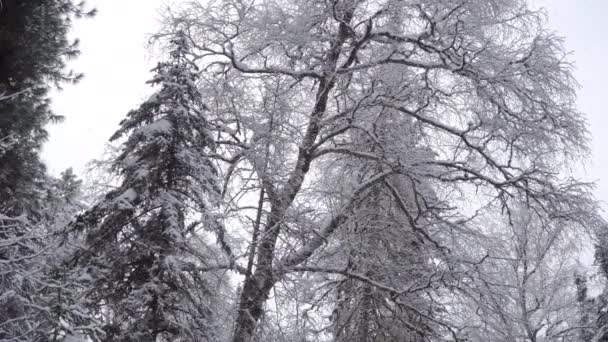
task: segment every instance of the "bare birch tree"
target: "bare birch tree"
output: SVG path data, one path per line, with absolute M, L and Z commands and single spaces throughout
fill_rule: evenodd
M 575 106 L 575 85 L 561 40 L 543 27 L 542 14 L 529 10 L 523 0 L 462 1 L 414 0 L 314 0 L 302 2 L 275 0 L 213 0 L 203 3 L 190 2 L 168 13 L 164 34 L 179 29 L 185 31 L 200 70 L 200 87 L 209 111 L 209 124 L 214 130 L 216 150 L 213 158 L 223 182 L 221 206 L 213 229 L 226 261 L 214 269 L 232 269 L 242 275 L 233 341 L 254 341 L 266 312 L 273 309 L 267 301 L 280 284 L 313 274 L 343 277 L 382 292 L 390 305 L 408 305 L 409 285 L 359 269 L 327 264 L 332 260 L 324 254 L 352 243 L 351 237 L 363 238 L 364 234 L 346 234 L 358 224 L 371 231 L 384 245 L 398 229 L 408 230 L 429 256 L 419 262 L 435 264 L 450 277 L 439 278 L 446 299 L 466 263 L 485 262 L 459 249 L 469 237 L 485 233 L 485 227 L 476 219 L 486 212 L 497 210 L 507 216 L 522 205 L 534 208 L 537 216 L 575 227 L 598 227 L 596 208 L 587 185 L 566 177 L 568 164 L 579 160 L 588 153 L 586 122 Z M 435 317 L 419 311 L 415 314 L 435 322 L 425 338 L 429 340 L 458 340 L 463 333 L 440 311 Z M 385 230 L 372 223 L 374 203 L 384 209 L 388 200 L 406 223 Z M 369 164 L 364 173 L 332 165 L 347 158 Z M 400 240 L 384 246 L 386 253 L 411 253 L 417 250 Z M 380 202 L 372 200 L 379 191 L 389 196 Z

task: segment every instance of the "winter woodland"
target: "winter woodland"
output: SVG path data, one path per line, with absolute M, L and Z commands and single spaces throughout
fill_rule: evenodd
M 95 10 L 68 0 L 23 1 L 3 0 L 0 7 L 0 341 L 108 342 L 165 341 L 302 342 L 313 341 L 608 342 L 608 292 L 590 291 L 590 282 L 603 286 L 608 276 L 608 232 L 591 184 L 573 177 L 573 165 L 589 158 L 589 135 L 584 115 L 576 109 L 576 84 L 562 38 L 547 29 L 544 12 L 532 10 L 524 0 L 233 0 L 177 1 L 164 11 L 152 44 L 164 52 L 148 82 L 154 94 L 125 115 L 110 140 L 114 149 L 95 165 L 103 183 L 90 186 L 71 170 L 51 177 L 40 158 L 40 149 L 47 137 L 46 125 L 62 118 L 51 111 L 49 90 L 82 77 L 69 71 L 69 58 L 78 56 L 78 44 L 67 36 L 74 20 L 94 20 Z M 580 253 L 595 250 L 595 267 L 580 267 Z

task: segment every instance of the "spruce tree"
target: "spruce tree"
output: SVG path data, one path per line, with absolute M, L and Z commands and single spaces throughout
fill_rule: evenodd
M 123 140 L 120 153 L 112 162 L 112 170 L 122 177 L 120 185 L 76 220 L 75 227 L 84 231 L 86 248 L 75 256 L 75 262 L 90 278 L 89 290 L 85 292 L 90 310 L 104 317 L 105 341 L 204 341 L 213 339 L 213 327 L 209 326 L 212 302 L 210 288 L 198 269 L 205 262 L 200 258 L 206 249 L 198 243 L 196 228 L 209 219 L 218 191 L 216 184 L 216 171 L 208 156 L 214 147 L 205 116 L 205 106 L 196 85 L 198 68 L 188 59 L 188 45 L 183 35 L 178 32 L 172 42 L 173 48 L 168 62 L 161 63 L 153 70 L 155 74 L 149 83 L 160 89 L 138 108 L 128 113 L 117 132 L 111 137 L 112 141 Z

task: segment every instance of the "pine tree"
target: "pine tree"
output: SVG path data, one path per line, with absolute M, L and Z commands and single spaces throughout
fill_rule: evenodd
M 200 256 L 206 252 L 204 246 L 197 243 L 196 227 L 207 225 L 218 191 L 216 184 L 216 171 L 208 156 L 214 147 L 205 117 L 205 106 L 195 84 L 197 80 L 197 68 L 188 58 L 188 45 L 182 34 L 178 33 L 172 42 L 174 47 L 167 62 L 161 63 L 154 69 L 155 75 L 149 83 L 160 88 L 137 109 L 129 112 L 116 133 L 110 138 L 113 142 L 124 138 L 120 154 L 112 162 L 112 170 L 121 176 L 122 182 L 101 201 L 77 219 L 75 226 L 85 232 L 86 248 L 75 256 L 76 264 L 90 276 L 90 289 L 85 293 L 91 310 L 104 317 L 105 341 L 201 341 L 214 339 L 213 327 L 209 326 L 212 303 L 212 288 L 196 268 L 204 266 Z
M 79 54 L 77 41 L 72 42 L 67 35 L 74 18 L 93 15 L 94 11 L 84 11 L 84 3 L 76 4 L 69 0 L 23 1 L 15 0 L 0 1 L 0 306 L 0 339 L 15 341 L 44 340 L 53 328 L 46 318 L 50 309 L 44 306 L 44 287 L 49 285 L 46 273 L 50 252 L 55 247 L 50 234 L 60 207 L 49 207 L 49 177 L 39 155 L 40 149 L 47 136 L 45 125 L 62 118 L 51 111 L 49 93 L 51 87 L 79 80 L 81 75 L 67 71 L 67 60 Z
M 51 111 L 48 93 L 51 87 L 67 82 L 76 82 L 83 76 L 66 70 L 66 60 L 75 57 L 79 54 L 78 41 L 70 41 L 67 37 L 73 18 L 93 15 L 95 11 L 85 11 L 83 3 L 75 4 L 70 0 L 29 1 L 4 0 L 0 7 L 0 97 L 4 100 L 0 101 L 0 210 L 4 215 L 17 216 L 23 213 L 27 214 L 30 220 L 36 220 L 42 205 L 39 198 L 46 179 L 45 168 L 39 157 L 39 151 L 48 134 L 44 128 L 47 123 L 60 120 L 62 118 Z

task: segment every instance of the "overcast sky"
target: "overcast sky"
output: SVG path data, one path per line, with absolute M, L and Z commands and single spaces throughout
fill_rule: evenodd
M 76 86 L 65 86 L 64 90 L 54 95 L 53 106 L 56 112 L 67 117 L 64 122 L 50 127 L 50 140 L 45 146 L 43 154 L 51 172 L 56 174 L 69 167 L 73 167 L 80 174 L 89 160 L 100 156 L 108 139 L 128 110 L 136 107 L 151 90 L 144 83 L 150 76 L 149 70 L 154 66 L 155 60 L 145 49 L 148 35 L 155 32 L 158 25 L 158 10 L 167 0 L 88 0 L 89 5 L 98 8 L 98 15 L 93 19 L 77 21 L 73 34 L 80 38 L 82 55 L 70 65 L 77 71 L 86 73 L 84 80 Z M 597 181 L 597 197 L 608 203 L 608 136 L 605 103 L 608 96 L 605 91 L 608 75 L 606 59 L 608 52 L 608 28 L 606 16 L 608 12 L 608 0 L 536 0 L 548 9 L 550 27 L 566 39 L 566 48 L 572 52 L 571 60 L 576 64 L 575 75 L 581 86 L 579 93 L 579 107 L 587 116 L 593 139 L 592 143 L 593 155 L 582 175 L 586 180 Z
M 159 9 L 167 1 L 159 0 L 87 0 L 88 6 L 97 8 L 98 15 L 91 19 L 77 20 L 72 34 L 80 39 L 80 49 L 82 54 L 69 64 L 75 71 L 85 73 L 85 78 L 76 85 L 65 85 L 63 91 L 53 94 L 53 107 L 56 113 L 65 116 L 65 122 L 49 126 L 50 140 L 44 145 L 43 156 L 51 172 L 57 174 L 69 167 L 73 167 L 77 173 L 81 173 L 89 160 L 99 157 L 104 149 L 104 145 L 117 128 L 120 121 L 130 109 L 134 108 L 145 99 L 145 95 L 150 93 L 150 89 L 145 83 L 151 76 L 149 71 L 157 62 L 145 49 L 150 34 L 154 33 L 158 27 Z

